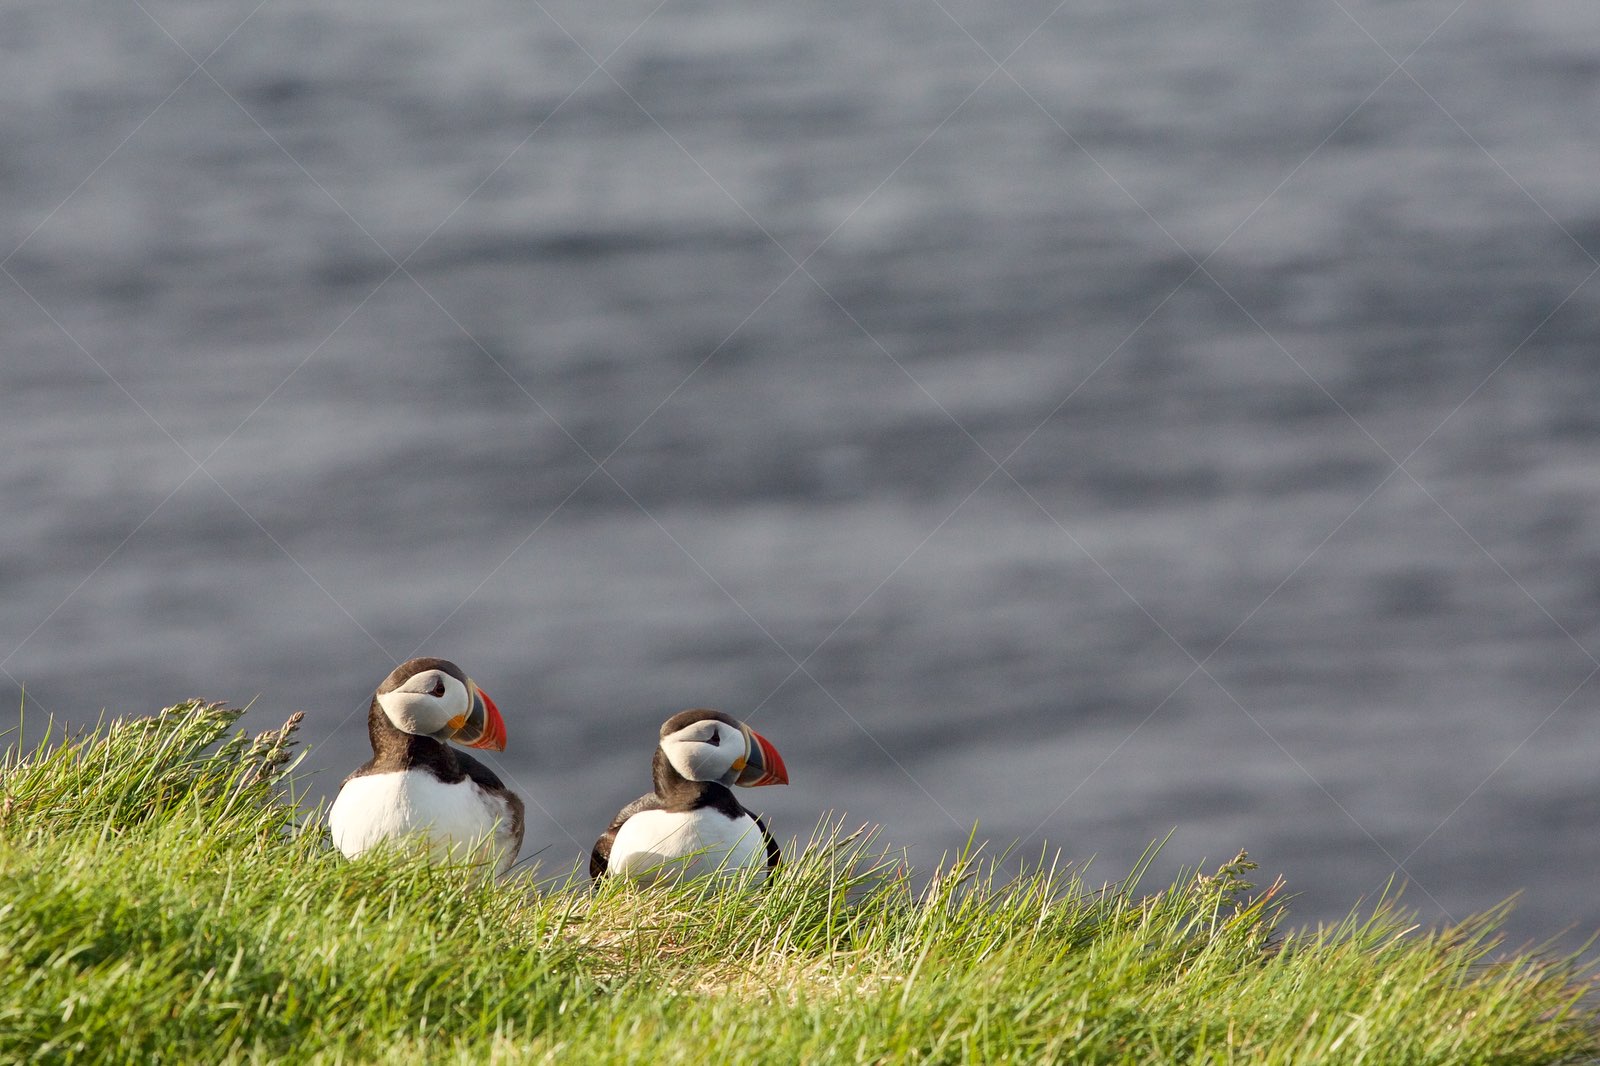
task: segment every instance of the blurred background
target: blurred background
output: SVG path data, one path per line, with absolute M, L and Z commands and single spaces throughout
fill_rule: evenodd
M 674 710 L 708 704 L 747 718 L 781 749 L 794 783 L 750 795 L 786 837 L 839 810 L 928 866 L 969 836 L 1055 850 L 1112 880 L 1171 830 L 1155 876 L 1244 849 L 1297 892 L 1296 921 L 1336 918 L 1395 878 L 1428 922 L 1462 917 L 1520 890 L 1514 939 L 1600 929 L 1596 701 L 1600 694 L 1600 281 L 1600 7 L 1577 0 L 1272 0 L 1198 7 L 1173 0 L 623 1 L 14 1 L 0 8 L 0 529 L 0 684 L 31 725 L 146 712 L 194 695 L 252 704 L 255 729 L 304 709 L 314 800 L 367 757 L 366 700 L 394 664 L 419 652 L 456 658 L 506 712 L 512 745 L 494 764 L 531 800 L 527 849 L 549 870 L 566 868 L 647 780 L 657 725 Z

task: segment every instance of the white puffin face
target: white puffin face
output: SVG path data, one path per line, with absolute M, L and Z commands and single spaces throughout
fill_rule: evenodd
M 718 782 L 731 785 L 745 764 L 749 753 L 749 742 L 744 733 L 733 725 L 713 719 L 704 719 L 690 724 L 660 739 L 660 748 L 675 769 L 687 780 Z
M 462 681 L 440 670 L 432 669 L 419 672 L 392 691 L 376 695 L 376 700 L 395 727 L 407 733 L 426 736 L 437 734 L 447 729 L 449 723 L 468 712 L 471 706 L 471 695 Z

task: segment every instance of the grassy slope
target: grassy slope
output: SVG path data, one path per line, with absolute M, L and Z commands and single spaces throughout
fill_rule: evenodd
M 634 1061 L 655 1063 L 725 1061 L 1574 1063 L 1600 1053 L 1593 1016 L 1578 1007 L 1582 978 L 1570 964 L 1494 954 L 1493 917 L 1441 932 L 1408 931 L 1406 916 L 1386 906 L 1321 933 L 1268 942 L 1280 912 L 1274 892 L 1251 897 L 1242 861 L 1146 897 L 1127 890 L 1093 891 L 1065 872 L 1005 880 L 974 859 L 959 860 L 920 891 L 865 841 L 825 831 L 766 887 L 703 898 L 695 885 L 650 890 L 488 881 L 469 870 L 431 867 L 394 853 L 346 863 L 280 794 L 292 740 L 290 727 L 250 740 L 234 731 L 237 710 L 188 704 L 152 718 L 115 722 L 86 737 L 6 756 L 0 786 L 0 1061 Z

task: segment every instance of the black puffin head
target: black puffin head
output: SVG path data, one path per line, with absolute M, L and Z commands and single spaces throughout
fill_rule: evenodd
M 505 724 L 495 704 L 456 664 L 444 659 L 426 657 L 412 659 L 395 668 L 376 689 L 368 718 L 374 731 L 385 724 L 402 733 L 459 743 L 469 747 L 498 751 L 504 750 L 506 738 Z
M 686 710 L 671 717 L 661 726 L 658 754 L 684 780 L 748 787 L 788 783 L 786 767 L 775 746 L 747 725 L 721 712 L 704 708 Z

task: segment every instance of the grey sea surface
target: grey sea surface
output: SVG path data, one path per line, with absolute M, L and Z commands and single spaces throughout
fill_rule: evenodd
M 657 726 L 672 711 L 707 704 L 745 717 L 784 753 L 793 784 L 751 794 L 784 837 L 837 810 L 928 866 L 970 835 L 1082 862 L 1109 881 L 1171 830 L 1153 878 L 1244 850 L 1288 880 L 1296 921 L 1333 920 L 1395 878 L 1427 922 L 1458 918 L 1520 891 L 1513 940 L 1600 929 L 1600 731 L 1600 302 L 1600 5 L 1570 2 L 1279 0 L 1235 4 L 658 0 L 422 3 L 13 0 L 0 9 L 0 678 L 30 723 L 142 713 L 193 695 L 246 703 L 258 729 L 304 709 L 314 801 L 366 756 L 366 699 L 394 663 L 419 652 L 455 658 L 506 712 L 511 746 L 492 762 L 531 801 L 527 852 L 552 872 L 576 861 L 618 807 L 645 789 Z

